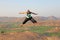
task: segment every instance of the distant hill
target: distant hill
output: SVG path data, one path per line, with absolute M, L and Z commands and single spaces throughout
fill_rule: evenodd
M 0 22 L 15 22 L 20 21 L 25 18 L 13 17 L 0 17 Z
M 0 22 L 22 22 L 25 18 L 26 17 L 0 17 Z M 41 16 L 37 16 L 32 18 L 36 19 L 34 20 L 40 21 L 51 20 L 60 20 L 60 18 L 58 18 L 54 16 L 45 17 Z
M 40 16 L 38 16 L 33 18 L 40 22 L 41 21 L 53 20 L 60 20 L 60 18 L 53 16 L 46 17 Z
M 50 16 L 49 15 L 48 20 L 58 20 L 58 18 L 54 16 Z

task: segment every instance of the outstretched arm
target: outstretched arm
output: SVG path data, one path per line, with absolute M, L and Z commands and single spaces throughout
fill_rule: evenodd
M 27 12 L 19 12 L 19 14 L 27 14 Z
M 36 13 L 31 12 L 32 14 L 37 15 Z

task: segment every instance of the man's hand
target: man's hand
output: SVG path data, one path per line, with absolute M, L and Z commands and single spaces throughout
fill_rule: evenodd
M 21 12 L 18 14 L 27 14 L 27 12 Z

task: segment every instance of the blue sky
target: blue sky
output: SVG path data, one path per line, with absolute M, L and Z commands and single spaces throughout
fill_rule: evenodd
M 19 12 L 23 11 L 27 11 L 25 10 L 29 9 L 33 12 L 37 13 L 39 17 L 40 16 L 55 16 L 60 17 L 59 13 L 60 15 L 60 0 L 0 0 L 0 16 L 15 17 L 20 17 L 25 15 L 19 14 Z

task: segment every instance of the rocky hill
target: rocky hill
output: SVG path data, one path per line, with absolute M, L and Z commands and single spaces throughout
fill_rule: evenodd
M 0 22 L 20 22 L 24 20 L 26 18 L 24 17 L 0 17 Z M 41 16 L 37 16 L 32 18 L 36 19 L 34 20 L 40 21 L 51 20 L 60 20 L 60 18 L 58 18 L 54 16 L 45 17 Z
M 6 33 L 0 34 L 0 40 L 60 40 L 60 38 L 55 36 L 51 37 L 46 36 L 44 35 L 40 35 L 40 34 L 27 31 L 23 32 L 16 32 Z
M 38 33 L 34 33 L 32 32 L 27 31 L 25 32 L 14 32 L 10 33 L 0 34 L 0 40 L 47 40 L 47 38 L 45 36 L 37 34 Z

